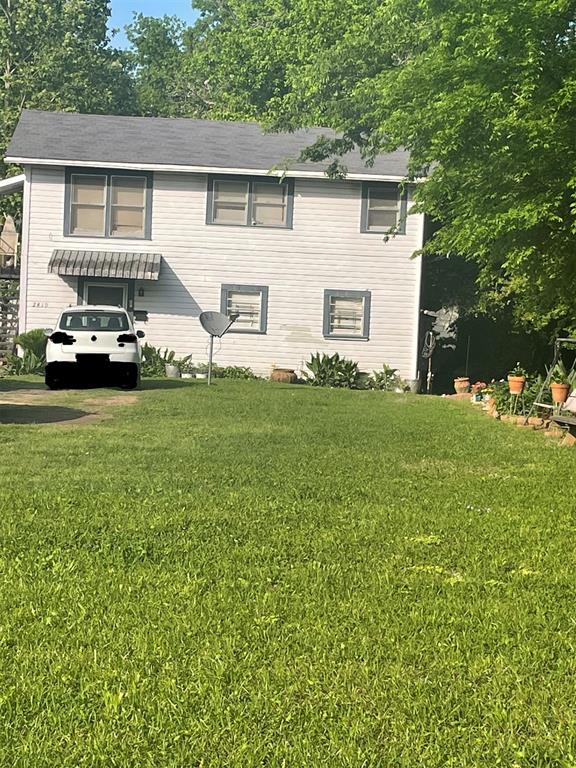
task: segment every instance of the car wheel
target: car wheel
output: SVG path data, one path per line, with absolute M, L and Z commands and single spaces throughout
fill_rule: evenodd
M 51 390 L 57 390 L 63 388 L 64 384 L 62 377 L 57 374 L 53 367 L 47 367 L 45 374 L 45 383 L 47 387 Z
M 120 388 L 126 390 L 131 390 L 137 388 L 139 384 L 139 371 L 138 366 L 134 365 L 127 368 L 124 373 L 122 378 L 119 383 Z

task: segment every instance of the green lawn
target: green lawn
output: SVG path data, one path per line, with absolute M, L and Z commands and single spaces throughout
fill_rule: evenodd
M 119 394 L 111 391 L 46 393 L 46 401 L 56 407 L 91 410 L 90 402 L 110 418 L 90 423 L 0 425 L 0 765 L 4 768 L 117 767 L 151 768 L 381 766 L 385 768 L 576 767 L 576 450 L 559 447 L 538 434 L 492 421 L 465 403 L 422 397 L 314 389 L 257 382 L 220 381 L 209 391 L 201 381 L 172 387 L 149 381 L 134 405 L 97 404 L 99 399 Z

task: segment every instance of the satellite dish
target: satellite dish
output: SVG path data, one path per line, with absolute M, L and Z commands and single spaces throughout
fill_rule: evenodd
M 212 371 L 213 347 L 214 337 L 222 337 L 229 329 L 238 317 L 237 314 L 229 316 L 219 312 L 213 311 L 207 311 L 200 314 L 199 320 L 203 328 L 210 336 L 208 376 L 208 385 L 210 387 Z
M 221 337 L 226 333 L 237 317 L 237 315 L 230 317 L 222 313 L 214 311 L 207 311 L 200 314 L 200 322 L 204 330 L 211 336 Z

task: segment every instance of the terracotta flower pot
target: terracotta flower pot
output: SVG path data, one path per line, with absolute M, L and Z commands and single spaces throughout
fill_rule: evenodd
M 508 375 L 508 382 L 510 394 L 519 395 L 523 392 L 526 381 L 526 377 L 522 375 L 523 376 L 518 376 Z
M 270 378 L 271 381 L 279 382 L 284 383 L 297 383 L 297 375 L 293 369 L 276 368 L 272 370 Z
M 551 383 L 550 388 L 553 401 L 556 404 L 560 404 L 565 403 L 568 397 L 569 391 L 569 385 L 561 383 Z
M 468 377 L 459 377 L 454 379 L 454 389 L 457 394 L 464 394 L 470 392 L 470 382 Z

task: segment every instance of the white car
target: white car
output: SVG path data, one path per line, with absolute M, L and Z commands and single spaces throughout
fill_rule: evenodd
M 125 389 L 132 389 L 139 386 L 141 354 L 139 340 L 145 336 L 143 331 L 135 331 L 129 314 L 123 308 L 100 305 L 81 305 L 65 309 L 61 314 L 55 329 L 44 329 L 47 336 L 45 382 L 50 389 L 58 389 L 73 383 L 84 381 L 92 383 L 113 383 Z

